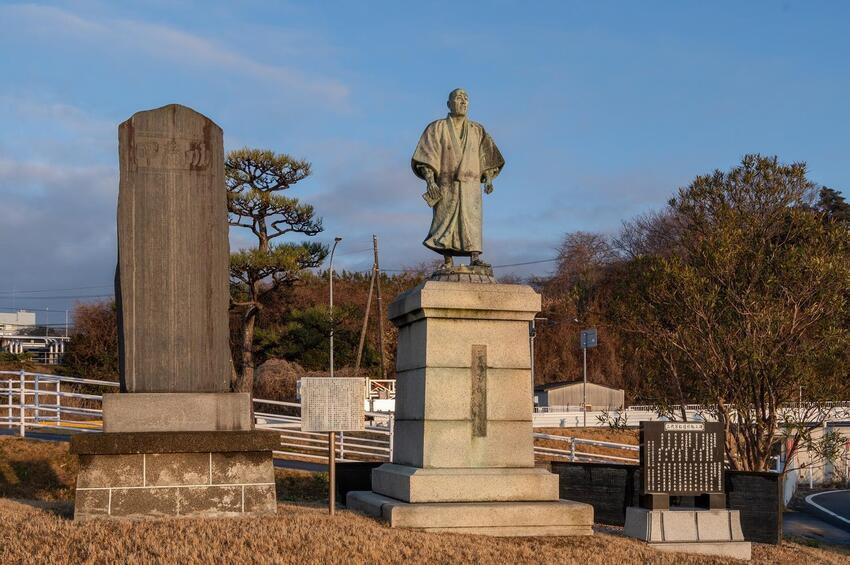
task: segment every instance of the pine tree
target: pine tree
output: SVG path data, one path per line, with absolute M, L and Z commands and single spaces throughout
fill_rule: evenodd
M 239 346 L 231 386 L 234 391 L 252 392 L 255 366 L 253 344 L 256 321 L 263 307 L 263 297 L 274 289 L 291 284 L 298 279 L 305 269 L 319 266 L 327 253 L 325 245 L 313 242 L 275 242 L 276 239 L 291 234 L 314 236 L 323 230 L 321 218 L 317 218 L 313 207 L 281 193 L 311 174 L 309 162 L 267 150 L 245 148 L 229 152 L 225 165 L 230 225 L 248 229 L 257 238 L 257 247 L 232 252 L 230 264 L 231 288 L 231 308 L 240 310 Z

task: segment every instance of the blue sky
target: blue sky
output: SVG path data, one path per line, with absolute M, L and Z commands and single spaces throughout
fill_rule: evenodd
M 747 152 L 774 154 L 787 161 L 807 161 L 812 180 L 840 189 L 850 186 L 850 33 L 850 4 L 843 2 L 337 2 L 201 2 L 156 0 L 135 2 L 0 3 L 0 267 L 0 309 L 15 306 L 61 310 L 73 304 L 73 298 L 109 294 L 115 261 L 115 209 L 117 194 L 117 125 L 135 112 L 177 102 L 206 114 L 224 128 L 226 149 L 248 146 L 269 148 L 311 160 L 315 174 L 290 192 L 315 205 L 325 224 L 324 241 L 343 235 L 338 263 L 348 269 L 368 268 L 371 233 L 381 238 L 383 267 L 400 268 L 435 258 L 422 244 L 431 215 L 420 195 L 424 189 L 409 171 L 409 157 L 424 125 L 445 114 L 445 94 L 460 85 L 470 92 L 470 115 L 491 133 L 508 161 L 492 195 L 485 197 L 485 258 L 496 265 L 550 258 L 563 233 L 578 230 L 614 233 L 625 219 L 662 206 L 668 197 L 697 174 L 731 167 Z M 520 274 L 545 273 L 551 262 L 518 269 Z M 233 231 L 232 248 L 249 241 Z

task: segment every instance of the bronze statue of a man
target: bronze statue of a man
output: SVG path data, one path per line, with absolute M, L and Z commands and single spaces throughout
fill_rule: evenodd
M 482 246 L 482 183 L 486 194 L 493 192 L 492 182 L 504 165 L 504 160 L 494 142 L 481 125 L 467 118 L 469 100 L 465 90 L 458 88 L 449 93 L 447 104 L 450 111 L 447 118 L 436 120 L 427 126 L 418 143 L 412 158 L 412 168 L 415 175 L 427 182 L 427 192 L 422 196 L 433 210 L 433 218 L 428 236 L 422 244 L 444 256 L 444 269 L 451 270 L 454 256 L 470 256 L 470 266 L 489 270 L 490 266 L 481 260 Z

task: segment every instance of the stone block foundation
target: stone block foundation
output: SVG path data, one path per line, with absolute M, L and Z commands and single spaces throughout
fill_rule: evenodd
M 120 433 L 95 434 L 73 437 L 71 451 L 79 455 L 80 465 L 76 488 L 75 519 L 80 521 L 101 518 L 116 518 L 131 519 L 157 517 L 215 517 L 274 514 L 276 510 L 276 496 L 272 455 L 272 448 L 280 442 L 276 432 L 251 431 L 244 432 Z M 235 434 L 245 437 L 228 437 Z
M 679 552 L 727 557 L 744 560 L 751 560 L 751 542 L 745 541 L 741 528 L 739 511 L 725 509 L 707 510 L 689 509 L 653 510 L 636 507 L 627 507 L 624 535 L 646 541 L 652 547 L 660 551 Z

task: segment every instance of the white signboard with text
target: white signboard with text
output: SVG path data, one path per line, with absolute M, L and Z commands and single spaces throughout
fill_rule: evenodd
M 301 431 L 320 432 L 362 431 L 364 427 L 364 412 L 365 380 L 360 378 L 305 377 L 299 380 L 301 403 Z

